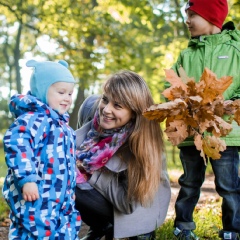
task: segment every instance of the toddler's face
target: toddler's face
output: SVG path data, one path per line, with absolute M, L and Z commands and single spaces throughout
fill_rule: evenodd
M 60 82 L 58 82 L 51 85 L 48 90 L 47 96 L 47 100 L 48 104 L 51 108 L 55 110 L 60 114 L 62 115 L 63 114 L 69 110 L 72 103 L 72 96 L 74 88 L 74 83 Z
M 187 17 L 186 24 L 188 28 L 191 35 L 191 37 L 195 37 L 203 35 L 210 35 L 216 33 L 216 26 L 215 26 L 209 22 L 193 11 L 191 10 L 187 10 Z

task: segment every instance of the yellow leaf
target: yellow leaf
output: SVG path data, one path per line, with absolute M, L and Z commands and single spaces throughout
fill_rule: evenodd
M 208 136 L 203 139 L 203 150 L 206 155 L 214 160 L 220 159 L 221 156 L 219 152 L 226 150 L 226 146 L 225 141 L 222 140 L 214 136 Z

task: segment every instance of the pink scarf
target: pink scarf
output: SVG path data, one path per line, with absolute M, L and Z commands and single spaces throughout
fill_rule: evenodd
M 98 132 L 99 126 L 99 119 L 98 110 L 97 110 L 91 125 L 91 129 L 89 131 L 85 139 L 76 152 L 77 160 L 77 177 L 76 179 L 77 183 L 83 183 L 88 181 L 94 171 L 103 167 L 119 148 L 121 146 L 125 143 L 129 136 L 132 132 L 132 122 L 129 122 L 125 125 L 120 128 L 113 129 L 107 130 L 103 130 L 102 132 Z

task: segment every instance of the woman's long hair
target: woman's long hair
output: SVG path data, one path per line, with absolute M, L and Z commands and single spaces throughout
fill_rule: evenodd
M 160 181 L 162 165 L 162 158 L 164 147 L 162 132 L 158 122 L 146 119 L 142 114 L 144 110 L 154 104 L 150 91 L 144 79 L 134 72 L 125 70 L 117 73 L 108 79 L 103 88 L 104 92 L 115 101 L 120 103 L 133 111 L 134 115 L 134 120 L 135 126 L 133 131 L 129 138 L 128 142 L 130 150 L 132 153 L 130 159 L 125 159 L 123 150 L 121 155 L 123 159 L 128 165 L 128 199 L 137 201 L 144 205 L 150 203 L 153 199 L 158 189 Z

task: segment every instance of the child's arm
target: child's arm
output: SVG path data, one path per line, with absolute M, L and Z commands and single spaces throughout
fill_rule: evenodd
M 22 188 L 25 183 L 35 182 L 36 183 L 38 179 L 37 170 L 38 165 L 40 160 L 40 156 L 37 156 L 37 151 L 39 147 L 39 142 L 43 140 L 45 135 L 48 130 L 48 122 L 45 115 L 36 112 L 26 114 L 18 118 L 11 126 L 7 131 L 4 137 L 3 142 L 4 142 L 5 158 L 7 166 L 11 169 L 15 177 L 15 181 L 18 181 L 18 185 Z
M 38 199 L 39 197 L 38 187 L 36 183 L 34 182 L 28 182 L 24 184 L 22 189 L 23 197 L 25 201 L 34 201 Z

